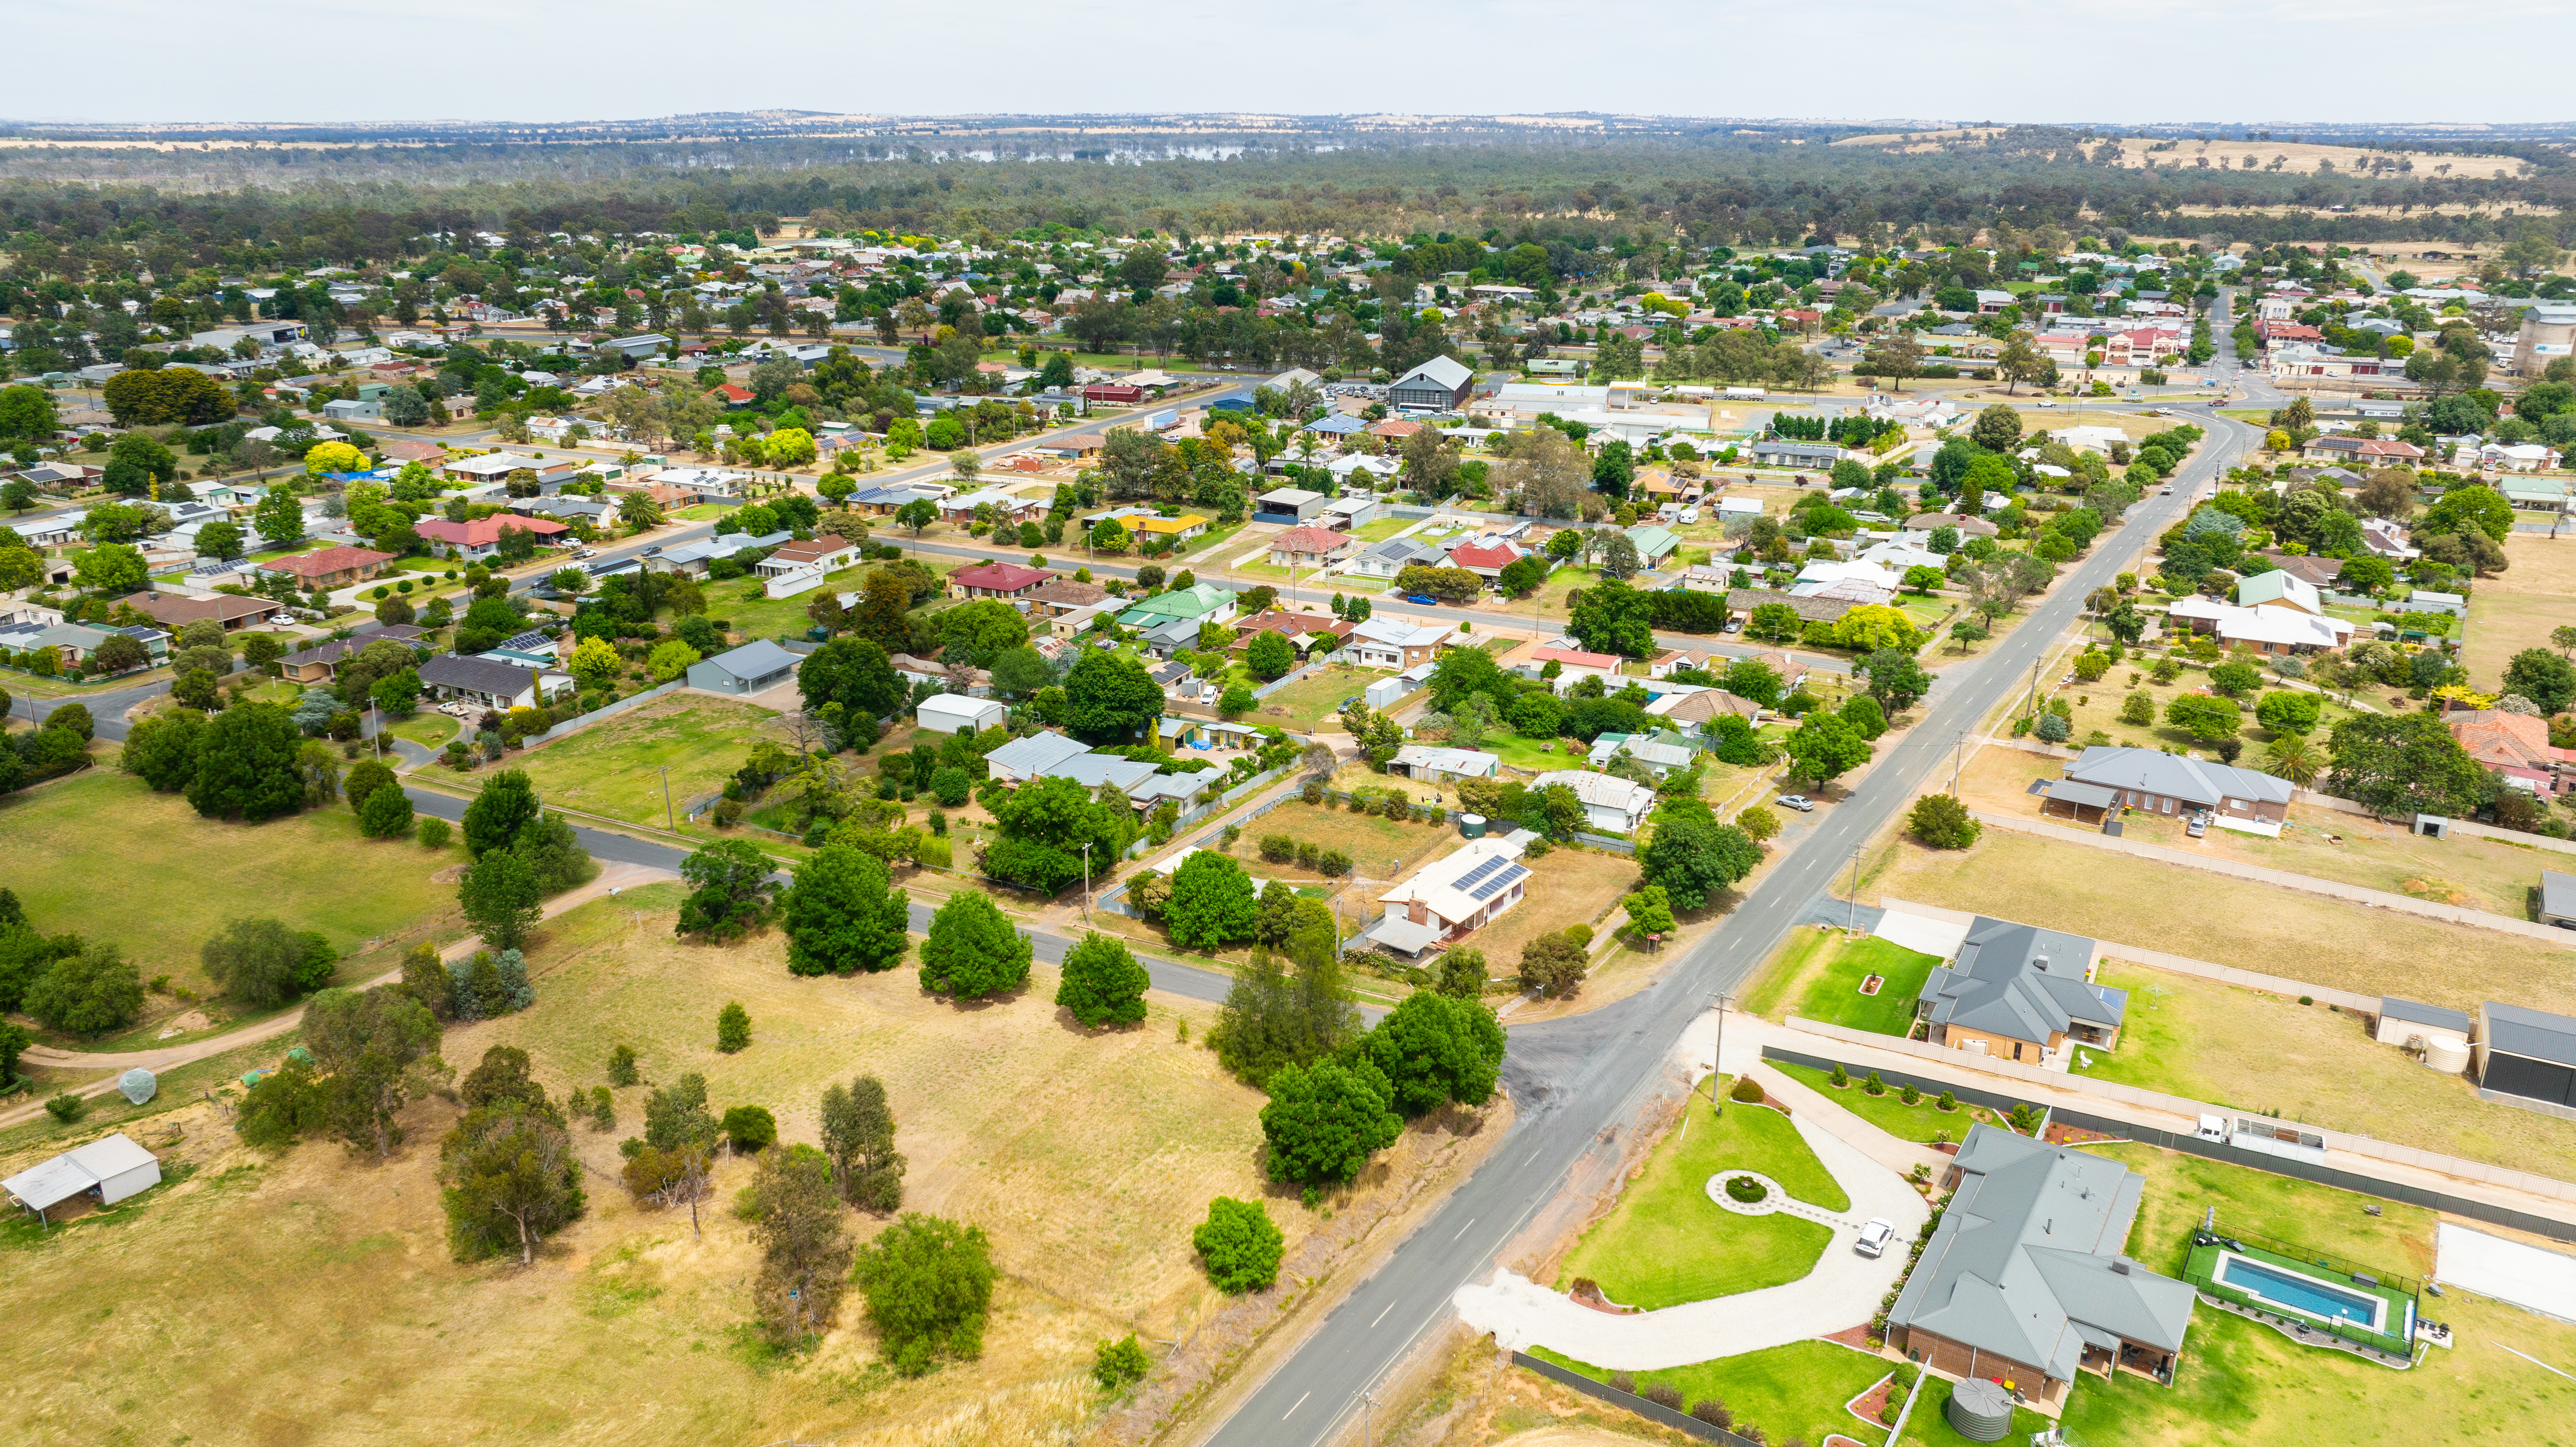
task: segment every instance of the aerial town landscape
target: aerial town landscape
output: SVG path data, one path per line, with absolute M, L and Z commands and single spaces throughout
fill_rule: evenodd
M 1159 113 L 731 110 L 623 121 L 609 92 L 530 122 L 297 121 L 0 121 L 0 1302 L 19 1329 L 7 1438 L 46 1443 L 588 1442 L 703 1447 L 1894 1447 L 2576 1441 L 2576 1323 L 2576 124 L 1713 120 L 1557 108 L 1524 83 L 1527 112 Z

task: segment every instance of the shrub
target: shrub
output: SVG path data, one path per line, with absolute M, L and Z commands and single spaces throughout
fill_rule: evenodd
M 899 1374 L 913 1378 L 927 1373 L 939 1356 L 969 1361 L 980 1356 L 995 1273 L 985 1235 L 980 1229 L 931 1216 L 907 1213 L 860 1251 L 853 1277 L 866 1299 L 868 1315 L 880 1335 L 880 1351 Z
M 745 811 L 745 805 L 739 800 L 727 797 L 719 800 L 712 808 L 711 817 L 717 827 L 729 829 L 739 823 Z
M 1594 932 L 1590 925 L 1579 922 L 1568 927 L 1560 933 L 1578 949 L 1588 950 L 1595 936 Z
M 1104 1339 L 1096 1343 L 1092 1378 L 1105 1391 L 1115 1392 L 1127 1384 L 1141 1380 L 1151 1368 L 1151 1359 L 1132 1332 L 1120 1341 L 1112 1342 Z
M 622 1043 L 614 1046 L 610 1054 L 607 1072 L 610 1083 L 616 1086 L 631 1086 L 637 1084 L 640 1078 L 635 1051 L 629 1046 Z
M 1228 1294 L 1265 1290 L 1274 1285 L 1284 1249 L 1284 1236 L 1260 1204 L 1220 1196 L 1211 1201 L 1206 1220 L 1193 1231 L 1192 1242 L 1206 1266 L 1211 1282 Z
M 1909 1106 L 1917 1105 L 1922 1098 L 1920 1090 L 1909 1082 L 1899 1090 L 1899 1098 L 1902 1103 Z
M 1892 1394 L 1889 1399 L 1883 1403 L 1878 1415 L 1878 1419 L 1882 1425 L 1893 1427 L 1902 1410 L 1902 1403 Z
M 722 1007 L 717 1024 L 717 1048 L 724 1053 L 737 1053 L 751 1043 L 751 1025 L 747 1012 L 737 1000 Z
M 1285 864 L 1296 860 L 1298 856 L 1298 845 L 1296 840 L 1289 836 L 1280 834 L 1262 835 L 1257 847 L 1260 857 L 1266 862 L 1274 864 Z
M 777 1137 L 777 1126 L 771 1111 L 756 1105 L 742 1105 L 728 1108 L 720 1123 L 724 1134 L 735 1150 L 754 1153 L 774 1143 Z
M 1531 860 L 1545 857 L 1553 847 L 1550 842 L 1543 837 L 1530 839 L 1524 848 L 1524 860 Z
M 1873 1070 L 1867 1078 L 1863 1086 L 1864 1092 L 1874 1097 L 1885 1095 L 1886 1087 L 1879 1073 Z
M 1410 802 L 1400 794 L 1389 794 L 1384 801 L 1383 811 L 1386 818 L 1394 822 L 1404 822 L 1410 819 L 1412 812 Z
M 1690 1414 L 1696 1419 L 1722 1430 L 1728 1429 L 1732 1422 L 1732 1414 L 1721 1401 L 1714 1399 L 1702 1399 L 1691 1405 Z
M 1741 1103 L 1759 1104 L 1764 1099 L 1764 1090 L 1759 1082 L 1747 1076 L 1738 1079 L 1730 1090 L 1730 1098 Z
M 1320 779 L 1310 779 L 1302 786 L 1301 797 L 1308 805 L 1321 805 L 1325 800 L 1325 787 Z
M 1935 1101 L 1936 1108 L 1945 1112 L 1954 1112 L 1959 1108 L 1954 1092 L 1945 1089 Z
M 1682 1409 L 1684 1399 L 1679 1390 L 1667 1384 L 1658 1383 L 1649 1385 L 1639 1394 L 1647 1400 L 1675 1411 Z
M 79 1120 L 86 1113 L 88 1102 L 80 1096 L 67 1092 L 46 1099 L 45 1109 L 58 1122 L 67 1124 Z
M 1294 862 L 1300 867 L 1310 869 L 1316 868 L 1321 851 L 1313 843 L 1306 841 L 1299 841 L 1294 844 L 1292 854 Z
M 1833 1067 L 1829 1077 L 1829 1083 L 1836 1088 L 1847 1088 L 1850 1083 L 1850 1079 L 1843 1065 L 1837 1062 Z
M 1319 851 L 1315 866 L 1316 870 L 1329 878 L 1339 878 L 1350 874 L 1352 862 L 1348 854 L 1338 850 Z
M 1615 1391 L 1635 1395 L 1635 1384 L 1633 1376 L 1628 1372 L 1613 1372 L 1609 1383 Z
M 1768 1193 L 1767 1188 L 1758 1181 L 1748 1176 L 1739 1175 L 1728 1178 L 1725 1189 L 1731 1198 L 1745 1204 L 1753 1204 L 1764 1200 Z
M 434 850 L 445 849 L 452 836 L 452 828 L 447 820 L 436 818 L 421 818 L 416 821 L 415 836 L 422 847 Z

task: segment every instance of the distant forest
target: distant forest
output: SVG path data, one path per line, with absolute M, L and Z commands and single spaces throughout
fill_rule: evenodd
M 500 233 L 767 230 L 781 217 L 806 217 L 822 228 L 976 237 L 1051 231 L 1184 235 L 1271 232 L 1397 237 L 1438 233 L 1596 245 L 1626 240 L 1772 247 L 1827 237 L 1845 244 L 2122 234 L 2252 243 L 2489 242 L 2535 226 L 2576 247 L 2576 162 L 2557 146 L 2514 141 L 2464 149 L 2458 175 L 2120 169 L 2090 159 L 2097 133 L 2057 127 L 2012 127 L 1988 142 L 1918 156 L 1830 143 L 1833 130 L 1714 125 L 1701 135 L 1469 130 L 1342 138 L 1194 135 L 1180 144 L 1211 159 L 1171 154 L 1172 135 L 1096 138 L 1078 154 L 1041 135 L 797 136 L 702 141 L 445 143 L 191 152 L 46 150 L 0 141 L 0 242 L 23 262 L 31 252 L 73 257 L 100 243 L 200 265 L 393 261 L 422 233 L 488 230 Z M 2530 161 L 2521 179 L 2471 179 L 2478 155 Z

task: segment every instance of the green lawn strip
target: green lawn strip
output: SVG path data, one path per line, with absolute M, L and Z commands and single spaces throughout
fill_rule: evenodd
M 1904 1445 L 1927 1447 L 1979 1447 L 1950 1426 L 1945 1413 L 1953 1384 L 1939 1377 L 1925 1376 L 1917 1389 L 1917 1397 L 1905 1421 Z M 2012 1426 L 2002 1440 L 2008 1442 L 2025 1442 L 2049 1426 L 2048 1419 L 2034 1410 L 2015 1407 Z M 2084 1385 L 2089 1386 L 2097 1379 L 2087 1376 Z
M 2002 1118 L 1993 1111 L 1962 1102 L 1952 1111 L 1940 1111 L 1929 1094 L 1913 1107 L 1904 1104 L 1894 1087 L 1881 1096 L 1869 1096 L 1855 1077 L 1852 1085 L 1837 1089 L 1830 1084 L 1829 1072 L 1787 1062 L 1771 1061 L 1770 1066 L 1827 1096 L 1831 1101 L 1897 1138 L 1920 1143 L 1932 1143 L 1937 1137 L 1960 1142 L 1973 1123 L 2002 1124 Z
M 2118 1160 L 2147 1178 L 2142 1204 L 2127 1243 L 2128 1254 L 2157 1271 L 2180 1276 L 2190 1247 L 2190 1237 L 2214 1206 L 2221 1231 L 2240 1232 L 2384 1267 L 2388 1274 L 2421 1279 L 2431 1273 L 2436 1212 L 2427 1208 L 2371 1198 L 2285 1176 L 2125 1141 L 2087 1148 Z M 2364 1214 L 2366 1204 L 2380 1207 L 2379 1216 Z
M 1841 945 L 1812 976 L 1793 1008 L 1804 1018 L 1897 1036 L 1909 1034 L 1922 988 L 1939 959 L 1873 936 L 1858 941 L 1840 942 L 1838 937 L 1819 930 L 1818 934 Z M 1860 987 L 1870 975 L 1882 976 L 1882 984 L 1876 995 L 1862 995 Z
M 1796 1133 L 1788 1118 L 1769 1108 L 1731 1103 L 1715 1118 L 1696 1100 L 1650 1155 L 1642 1175 L 1628 1185 L 1615 1211 L 1589 1229 L 1558 1271 L 1561 1283 L 1588 1276 L 1615 1302 L 1649 1310 L 1797 1281 L 1811 1270 L 1832 1236 L 1823 1225 L 1781 1213 L 1749 1217 L 1725 1210 L 1707 1197 L 1706 1182 L 1722 1169 L 1747 1169 L 1765 1174 L 1797 1198 L 1835 1212 L 1849 1209 L 1849 1199 Z
M 139 780 L 105 767 L 0 801 L 0 837 L 11 842 L 8 880 L 35 926 L 46 933 L 74 933 L 117 945 L 145 979 L 168 972 L 180 984 L 205 987 L 198 961 L 200 945 L 234 917 L 272 915 L 294 930 L 317 930 L 344 953 L 366 940 L 403 935 L 454 911 L 454 889 L 432 877 L 464 857 L 458 847 L 433 854 L 408 841 L 365 840 L 346 805 L 332 805 L 253 825 L 203 819 L 177 795 L 155 794 Z
M 1586 766 L 1587 750 L 1579 741 L 1565 738 L 1534 740 L 1514 734 L 1498 733 L 1485 736 L 1478 745 L 1483 751 L 1495 754 L 1504 766 L 1535 772 L 1549 772 L 1568 769 L 1581 769 Z
M 1785 1016 L 1789 1002 L 1798 998 L 1822 959 L 1829 957 L 1836 936 L 1828 930 L 1794 929 L 1757 975 L 1754 985 L 1742 996 L 1741 1007 L 1751 1014 L 1775 1020 Z
M 1760 1427 L 1767 1441 L 1820 1443 L 1827 1433 L 1840 1433 L 1875 1447 L 1885 1439 L 1885 1430 L 1865 1423 L 1844 1406 L 1894 1370 L 1889 1362 L 1853 1349 L 1824 1341 L 1804 1341 L 1689 1366 L 1632 1373 L 1637 1388 L 1665 1384 L 1681 1392 L 1685 1410 L 1700 1400 L 1720 1401 L 1730 1410 L 1739 1433 L 1747 1425 Z M 1607 1383 L 1612 1373 L 1542 1347 L 1532 1347 L 1528 1354 Z
M 1368 542 L 1382 541 L 1394 537 L 1415 524 L 1417 519 L 1390 516 L 1372 521 L 1353 531 L 1353 536 L 1361 541 Z

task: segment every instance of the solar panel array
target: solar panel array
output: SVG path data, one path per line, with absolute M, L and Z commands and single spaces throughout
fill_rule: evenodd
M 1494 874 L 1509 863 L 1507 859 L 1497 856 L 1487 858 L 1454 883 L 1453 888 L 1472 893 L 1472 886 Z
M 1507 864 L 1505 868 L 1468 891 L 1476 900 L 1488 900 L 1504 889 L 1512 885 L 1527 875 L 1528 871 L 1517 864 Z

